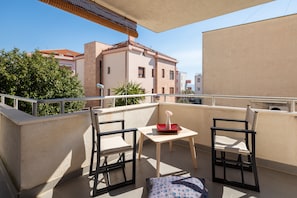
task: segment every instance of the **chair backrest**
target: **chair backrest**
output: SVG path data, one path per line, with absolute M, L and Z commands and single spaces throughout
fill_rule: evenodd
M 90 114 L 92 127 L 93 127 L 98 134 L 100 131 L 99 123 L 98 118 L 98 114 L 94 111 L 92 107 L 90 107 Z
M 256 127 L 258 112 L 252 109 L 250 105 L 248 105 L 246 111 L 246 120 L 249 124 L 250 126 L 250 130 L 251 130 L 255 131 Z

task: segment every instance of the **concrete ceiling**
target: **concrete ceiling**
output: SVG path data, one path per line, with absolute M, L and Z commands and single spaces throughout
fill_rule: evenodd
M 136 29 L 137 24 L 155 32 L 161 32 L 200 21 L 229 13 L 254 6 L 272 1 L 274 0 L 38 0 L 56 7 L 94 22 L 108 27 L 135 37 L 139 36 Z
M 161 32 L 189 24 L 204 20 L 229 13 L 272 1 L 274 0 L 92 0 L 92 1 L 117 13 L 129 19 L 146 28 L 155 32 Z

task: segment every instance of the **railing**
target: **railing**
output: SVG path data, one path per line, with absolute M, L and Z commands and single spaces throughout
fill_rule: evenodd
M 37 116 L 38 108 L 38 104 L 48 104 L 52 103 L 59 104 L 60 108 L 60 112 L 61 114 L 65 113 L 65 102 L 82 101 L 107 101 L 107 100 L 111 101 L 108 105 L 104 105 L 104 107 L 114 107 L 116 99 L 120 98 L 124 98 L 143 97 L 150 99 L 144 101 L 157 102 L 162 99 L 162 101 L 167 102 L 168 97 L 181 98 L 190 98 L 207 99 L 211 101 L 209 105 L 216 106 L 217 99 L 238 100 L 248 100 L 252 103 L 270 103 L 283 104 L 287 106 L 289 112 L 295 112 L 295 109 L 297 98 L 291 97 L 274 97 L 252 96 L 245 96 L 223 95 L 201 94 L 158 94 L 147 94 L 129 95 L 99 96 L 90 97 L 74 98 L 68 98 L 50 99 L 38 100 L 26 98 L 4 94 L 0 94 L 1 98 L 1 104 L 5 104 L 6 99 L 10 99 L 13 100 L 12 108 L 18 109 L 18 105 L 19 101 L 31 103 L 32 107 L 32 115 Z M 100 108 L 104 108 L 101 105 Z
M 4 94 L 0 94 L 1 98 L 1 104 L 7 104 L 5 103 L 6 99 L 10 99 L 13 100 L 13 104 L 12 107 L 16 109 L 18 109 L 19 100 L 20 101 L 27 102 L 32 104 L 32 113 L 33 115 L 37 115 L 37 108 L 38 100 L 27 98 L 16 96 Z M 33 113 L 36 112 L 36 114 Z
M 157 97 L 157 94 L 147 94 L 129 95 L 121 96 L 123 95 L 107 96 L 97 96 L 91 97 L 71 98 L 65 98 L 49 99 L 45 99 L 39 100 L 26 98 L 4 94 L 0 94 L 1 98 L 1 104 L 5 104 L 6 99 L 10 99 L 13 100 L 12 108 L 19 109 L 19 101 L 27 102 L 31 104 L 32 106 L 32 115 L 37 117 L 38 113 L 38 105 L 41 104 L 59 104 L 60 108 L 60 113 L 63 114 L 65 113 L 65 103 L 67 102 L 82 101 L 100 101 L 111 100 L 110 105 L 107 106 L 110 107 L 114 107 L 116 99 L 121 98 L 126 98 L 145 97 L 149 97 L 150 98 L 150 102 L 154 102 Z M 102 108 L 102 106 L 99 107 Z

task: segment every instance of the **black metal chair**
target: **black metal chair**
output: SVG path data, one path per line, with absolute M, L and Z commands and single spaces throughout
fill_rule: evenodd
M 211 127 L 211 136 L 212 158 L 212 180 L 216 182 L 252 190 L 259 192 L 260 190 L 259 184 L 256 164 L 255 149 L 255 145 L 256 125 L 258 112 L 251 109 L 251 108 L 248 104 L 246 111 L 246 116 L 244 120 L 233 119 L 223 118 L 213 118 L 213 127 Z M 238 181 L 238 179 L 234 179 L 227 178 L 226 168 L 239 169 L 241 174 L 241 181 Z M 245 179 L 244 174 L 247 171 L 253 172 L 254 182 L 247 183 Z M 216 174 L 216 166 L 221 166 L 223 169 L 223 176 L 219 177 Z M 231 125 L 232 124 L 241 123 L 231 127 L 220 127 L 219 124 L 225 126 L 227 124 Z
M 92 176 L 94 180 L 94 184 L 92 192 L 92 196 L 97 196 L 101 194 L 105 193 L 111 190 L 135 183 L 136 165 L 136 135 L 137 129 L 135 128 L 125 129 L 124 120 L 118 120 L 103 122 L 98 122 L 98 113 L 91 108 L 90 109 L 91 118 L 92 126 L 92 142 L 93 140 L 89 175 Z M 110 173 L 121 168 L 122 170 L 124 181 L 118 182 L 114 184 L 110 181 Z M 100 131 L 100 125 L 114 124 L 117 123 L 121 125 L 121 130 L 103 131 L 105 132 Z M 131 170 L 132 177 L 127 180 L 126 171 L 126 163 L 132 163 Z M 132 145 L 128 144 L 125 140 L 125 134 L 132 133 Z M 102 188 L 98 189 L 98 184 L 103 182 L 105 180 L 106 186 Z M 99 175 L 102 174 L 106 178 L 99 181 Z M 126 157 L 127 153 L 132 153 L 132 157 Z M 108 158 L 109 156 L 112 160 Z M 96 162 L 93 161 L 96 159 Z

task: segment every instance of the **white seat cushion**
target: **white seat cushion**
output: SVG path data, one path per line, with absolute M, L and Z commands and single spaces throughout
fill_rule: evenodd
M 116 153 L 124 152 L 132 149 L 132 146 L 128 144 L 128 143 L 124 141 L 122 137 L 118 136 L 111 136 L 113 137 L 109 137 L 101 138 L 101 147 L 100 152 L 101 150 L 101 155 L 105 156 L 108 155 Z
M 215 149 L 218 150 L 234 153 L 245 154 L 245 155 L 250 154 L 250 151 L 248 150 L 246 145 L 244 139 L 231 138 L 229 137 L 216 135 L 215 138 Z

